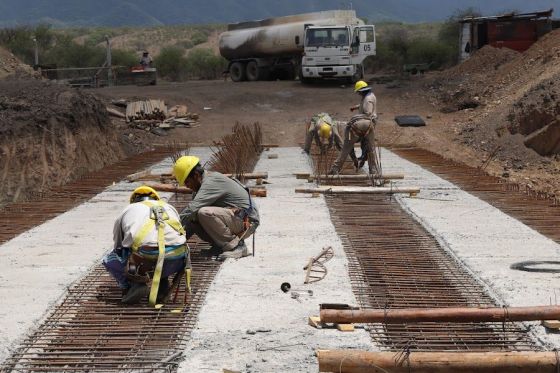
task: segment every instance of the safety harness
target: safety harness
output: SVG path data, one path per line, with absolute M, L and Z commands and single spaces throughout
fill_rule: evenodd
M 147 200 L 147 201 L 140 202 L 150 208 L 150 216 L 135 236 L 131 248 L 134 256 L 138 256 L 152 261 L 156 259 L 154 254 L 151 254 L 143 250 L 141 244 L 150 232 L 157 228 L 158 253 L 149 296 L 149 305 L 156 306 L 158 291 L 165 258 L 171 258 L 185 255 L 186 265 L 185 274 L 186 288 L 186 292 L 191 293 L 191 289 L 190 284 L 191 280 L 190 251 L 187 244 L 166 247 L 164 233 L 166 224 L 181 235 L 186 235 L 185 231 L 180 222 L 175 219 L 171 219 L 164 208 L 166 202 L 160 201 Z M 146 274 L 148 282 L 150 277 Z

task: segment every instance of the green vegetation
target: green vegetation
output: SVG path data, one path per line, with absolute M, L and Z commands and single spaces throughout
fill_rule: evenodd
M 379 70 L 389 70 L 402 71 L 404 64 L 411 64 L 428 63 L 433 68 L 444 68 L 456 64 L 458 60 L 458 48 L 460 32 L 460 25 L 458 21 L 468 16 L 480 16 L 478 12 L 472 8 L 456 11 L 444 23 L 416 24 L 405 24 L 392 22 L 376 24 L 377 42 L 377 55 L 369 58 L 364 62 L 366 71 L 373 72 Z
M 206 43 L 226 28 L 222 25 L 193 25 L 159 26 L 153 27 L 85 28 L 55 29 L 45 24 L 34 27 L 26 26 L 8 29 L 0 29 L 0 43 L 25 62 L 32 65 L 34 60 L 34 37 L 39 48 L 40 62 L 43 66 L 55 64 L 59 67 L 86 67 L 101 66 L 105 60 L 105 38 L 110 37 L 112 44 L 112 64 L 129 67 L 138 64 L 140 51 L 149 50 L 154 58 L 154 64 L 162 78 L 178 81 L 188 79 L 212 79 L 219 78 L 226 67 L 226 61 L 210 49 L 201 48 L 201 44 Z M 376 24 L 377 42 L 377 55 L 368 58 L 364 63 L 367 72 L 386 70 L 402 71 L 404 64 L 430 63 L 433 68 L 443 68 L 457 63 L 460 25 L 457 21 L 468 15 L 479 15 L 472 9 L 465 9 L 454 14 L 444 23 L 405 24 L 396 22 L 384 22 Z
M 184 55 L 184 50 L 176 47 L 165 47 L 156 58 L 154 62 L 160 76 L 173 81 L 178 81 L 188 79 L 215 79 L 220 77 L 227 65 L 226 60 L 219 56 L 217 56 L 209 49 L 193 49 L 186 58 Z
M 184 52 L 182 49 L 175 47 L 166 47 L 161 50 L 159 55 L 155 58 L 154 62 L 160 76 L 169 79 L 173 81 L 184 80 L 185 75 L 186 58 L 183 56 Z
M 220 77 L 225 67 L 226 61 L 209 49 L 192 49 L 208 41 L 209 36 L 224 29 L 222 25 L 188 26 L 163 26 L 144 28 L 123 27 L 119 28 L 87 28 L 55 29 L 46 24 L 34 27 L 25 26 L 0 30 L 0 45 L 9 50 L 24 62 L 33 66 L 34 60 L 35 37 L 39 51 L 40 65 L 55 65 L 60 68 L 71 67 L 97 67 L 103 65 L 106 59 L 105 38 L 110 37 L 112 44 L 112 65 L 131 67 L 138 64 L 140 50 L 161 51 L 155 56 L 154 63 L 161 77 L 175 81 L 189 79 L 214 79 Z M 185 57 L 186 50 L 190 50 L 189 54 Z

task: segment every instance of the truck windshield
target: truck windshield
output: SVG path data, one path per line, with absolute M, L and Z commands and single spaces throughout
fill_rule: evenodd
M 307 29 L 306 35 L 305 46 L 309 47 L 332 46 L 345 46 L 349 44 L 349 39 L 348 30 L 345 28 L 322 28 L 320 29 Z

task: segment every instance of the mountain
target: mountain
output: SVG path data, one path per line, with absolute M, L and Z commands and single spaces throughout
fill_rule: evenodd
M 0 0 L 0 27 L 5 27 L 26 24 L 48 23 L 58 26 L 144 26 L 174 24 L 193 24 L 228 23 L 323 10 L 354 8 L 358 15 L 374 22 L 389 20 L 413 23 L 438 21 L 443 20 L 457 10 L 473 7 L 487 15 L 514 10 L 529 12 L 553 8 L 560 9 L 560 0 L 395 0 L 391 1 L 381 0 L 211 0 L 161 0 L 157 1 L 141 0 Z

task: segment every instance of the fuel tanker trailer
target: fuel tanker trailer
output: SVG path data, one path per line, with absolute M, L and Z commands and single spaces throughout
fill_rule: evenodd
M 228 70 L 232 80 L 236 82 L 247 80 L 252 81 L 274 79 L 294 79 L 298 75 L 306 81 L 324 78 L 355 78 L 364 72 L 361 64 L 363 58 L 352 67 L 350 57 L 352 50 L 351 45 L 354 41 L 352 35 L 355 27 L 362 27 L 363 22 L 357 18 L 354 10 L 333 10 L 266 19 L 259 21 L 251 21 L 228 25 L 228 30 L 220 35 L 219 46 L 221 55 L 229 61 Z M 308 52 L 316 57 L 309 59 L 303 58 Z M 340 63 L 346 64 L 341 70 Z

